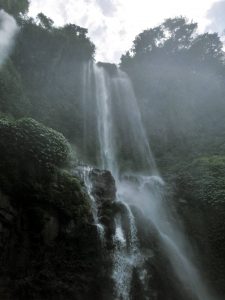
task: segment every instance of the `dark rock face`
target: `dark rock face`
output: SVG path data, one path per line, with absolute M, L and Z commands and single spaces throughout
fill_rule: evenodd
M 9 198 L 2 193 L 0 191 L 0 246 L 1 248 L 4 247 L 4 242 L 5 240 L 8 235 L 10 228 L 13 224 L 13 222 L 16 216 L 16 212 L 11 205 L 10 202 Z
M 93 185 L 93 189 L 92 192 L 95 197 L 95 198 L 101 205 L 105 202 L 111 202 L 115 201 L 116 195 L 116 190 L 115 181 L 112 175 L 109 171 L 105 170 L 103 170 L 93 169 L 90 175 L 90 179 L 91 179 Z
M 96 277 L 98 262 L 100 255 L 96 229 L 92 225 L 92 216 L 87 194 L 79 179 L 67 171 L 63 171 L 58 167 L 66 164 L 68 156 L 68 145 L 62 135 L 31 120 L 23 120 L 19 122 L 10 122 L 3 120 L 0 124 L 0 256 L 0 298 L 16 300 L 25 299 L 90 299 L 90 294 L 97 283 Z M 98 293 L 96 291 L 96 299 L 100 299 Z M 28 147 L 31 142 L 32 147 Z
M 96 64 L 100 67 L 104 68 L 105 71 L 111 76 L 113 76 L 117 74 L 117 68 L 116 64 L 108 63 L 99 62 Z
M 116 190 L 115 181 L 111 173 L 107 170 L 103 170 L 93 169 L 90 175 L 90 179 L 92 183 L 92 193 L 97 203 L 98 208 L 99 218 L 101 222 L 105 227 L 106 231 L 107 240 L 110 241 L 115 229 L 114 219 L 116 203 Z
M 160 249 L 160 244 L 157 232 L 153 225 L 149 222 L 137 207 L 131 207 L 135 219 L 140 250 L 144 258 L 143 269 L 138 269 L 134 268 L 132 276 L 132 281 L 130 293 L 130 299 L 137 300 L 144 300 L 148 299 L 161 300 L 181 300 L 181 295 L 172 287 L 173 285 L 174 275 L 167 259 L 165 258 L 163 249 Z M 116 216 L 120 216 L 122 221 L 122 228 L 127 241 L 128 250 L 131 241 L 130 230 L 130 220 L 126 205 L 122 202 L 116 201 L 116 188 L 114 179 L 109 171 L 103 170 L 93 169 L 90 174 L 90 178 L 92 183 L 92 193 L 97 203 L 100 222 L 104 225 L 106 242 L 104 249 L 101 249 L 102 255 L 101 261 L 102 265 L 98 271 L 106 276 L 101 276 L 101 280 L 104 280 L 104 287 L 101 291 L 101 295 L 104 295 L 104 299 L 114 300 L 113 282 L 109 280 L 112 275 L 112 257 L 115 245 L 113 241 L 113 237 L 115 233 L 115 220 Z M 144 272 L 146 277 L 144 285 L 137 272 Z
M 91 214 L 87 215 L 87 219 L 76 219 L 75 215 L 67 215 L 53 204 L 42 203 L 43 198 L 38 202 L 27 203 L 15 204 L 15 198 L 7 197 L 1 193 L 0 202 L 0 264 L 1 268 L 0 283 L 0 299 L 89 299 L 89 293 L 92 288 L 96 284 L 94 275 L 97 271 L 98 261 L 99 257 L 96 230 L 91 224 Z M 62 190 L 62 196 L 65 191 Z M 72 196 L 75 202 L 76 198 Z
M 99 221 L 105 226 L 105 236 L 106 242 L 103 248 L 100 242 L 96 226 L 93 226 L 93 217 L 91 209 L 90 200 L 83 182 L 69 171 L 59 169 L 65 166 L 68 158 L 68 146 L 62 135 L 52 131 L 31 120 L 25 120 L 18 122 L 12 122 L 4 121 L 0 122 L 0 267 L 0 299 L 9 300 L 59 300 L 106 300 L 115 300 L 112 276 L 112 257 L 115 245 L 113 241 L 115 230 L 115 217 L 119 215 L 121 219 L 121 225 L 129 245 L 130 223 L 126 205 L 116 201 L 116 191 L 115 180 L 109 171 L 93 169 L 90 174 L 90 179 L 92 183 L 92 194 L 97 201 Z M 216 178 L 222 178 L 215 182 L 215 193 L 212 198 L 211 193 L 198 195 L 198 199 L 208 199 L 203 211 L 204 217 L 208 219 L 208 227 L 200 226 L 199 219 L 199 206 L 194 206 L 191 201 L 199 192 L 189 179 L 187 191 L 183 181 L 178 185 L 175 197 L 177 201 L 176 208 L 181 210 L 189 233 L 195 239 L 200 241 L 200 249 L 213 249 L 205 252 L 203 260 L 212 273 L 207 275 L 209 279 L 215 280 L 218 266 L 224 265 L 224 212 L 224 197 L 224 173 L 221 167 L 221 173 Z M 137 233 L 141 252 L 144 256 L 143 271 L 147 274 L 145 288 L 138 274 L 139 270 L 134 268 L 132 278 L 132 286 L 130 299 L 135 300 L 174 300 L 187 299 L 176 280 L 169 262 L 160 243 L 156 229 L 142 214 L 136 207 L 131 207 L 137 228 Z M 201 186 L 205 185 L 204 194 L 211 176 L 202 179 Z M 30 139 L 34 132 L 35 141 L 29 149 Z M 217 285 L 223 294 L 222 282 Z M 189 192 L 192 185 L 194 194 Z M 44 142 L 50 138 L 49 144 Z

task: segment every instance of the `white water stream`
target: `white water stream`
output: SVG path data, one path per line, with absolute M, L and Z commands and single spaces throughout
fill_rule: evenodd
M 133 268 L 140 264 L 141 251 L 139 247 L 137 236 L 137 230 L 134 217 L 129 205 L 136 205 L 151 222 L 154 226 L 158 233 L 161 244 L 178 280 L 192 299 L 201 300 L 213 300 L 207 288 L 204 284 L 201 276 L 190 256 L 191 248 L 184 235 L 170 216 L 170 211 L 163 196 L 164 188 L 164 183 L 161 177 L 159 176 L 142 122 L 135 95 L 130 80 L 126 74 L 117 69 L 114 75 L 110 74 L 103 68 L 94 65 L 87 70 L 92 73 L 85 76 L 88 78 L 94 78 L 95 86 L 95 90 L 94 97 L 96 102 L 97 112 L 98 136 L 100 148 L 100 167 L 111 171 L 116 181 L 117 187 L 117 197 L 124 207 L 126 211 L 126 215 L 129 220 L 129 231 L 130 239 L 128 240 L 122 224 L 121 215 L 118 215 L 115 220 L 115 227 L 116 227 L 114 239 L 115 250 L 113 256 L 113 272 L 112 276 L 115 283 L 115 299 L 124 300 L 129 300 L 132 275 Z M 134 173 L 134 165 L 129 171 L 129 163 L 127 168 L 134 180 L 123 180 L 123 169 L 120 165 L 121 148 L 120 144 L 125 142 L 128 150 L 127 156 L 131 155 L 131 161 L 136 159 L 144 169 L 143 173 L 138 172 Z M 86 85 L 86 89 L 90 88 Z

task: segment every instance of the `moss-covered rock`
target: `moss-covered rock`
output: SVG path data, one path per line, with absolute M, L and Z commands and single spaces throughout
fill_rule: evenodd
M 8 153 L 11 155 L 21 158 L 26 158 L 30 160 L 34 161 L 42 165 L 46 165 L 53 164 L 57 166 L 60 166 L 65 163 L 68 158 L 69 152 L 69 145 L 63 135 L 41 124 L 30 118 L 24 118 L 14 122 L 4 119 L 0 120 L 0 135 L 1 139 L 0 146 L 0 151 L 3 151 L 3 155 Z
M 79 179 L 73 176 L 68 172 L 59 170 L 55 175 L 54 179 L 49 185 L 46 196 L 46 202 L 51 203 L 52 207 L 53 206 L 64 216 L 65 220 L 72 219 L 74 226 L 79 226 L 79 224 L 83 224 L 89 222 L 91 218 L 90 203 L 87 195 Z M 76 232 L 80 234 L 79 230 Z
M 70 151 L 69 145 L 63 135 L 51 129 L 46 127 L 32 119 L 21 119 L 17 121 L 10 121 L 6 118 L 0 120 L 0 153 L 2 159 L 0 163 L 0 188 L 7 194 L 13 197 L 15 204 L 21 205 L 21 203 L 29 207 L 35 203 L 48 205 L 66 219 L 74 219 L 79 224 L 87 222 L 90 217 L 90 209 L 87 197 L 79 180 L 68 172 L 59 168 L 65 166 L 68 162 Z M 37 218 L 34 213 L 34 219 L 42 220 L 39 213 Z
M 0 121 L 0 154 L 1 158 L 0 165 L 0 187 L 5 193 L 14 194 L 22 193 L 25 198 L 25 190 L 32 189 L 39 190 L 41 182 L 45 184 L 49 182 L 56 171 L 57 168 L 65 166 L 68 162 L 70 151 L 69 145 L 63 135 L 51 129 L 46 127 L 32 119 L 20 119 L 16 121 L 13 121 L 3 117 Z
M 99 264 L 95 261 L 99 260 L 97 233 L 93 223 L 89 199 L 82 182 L 68 171 L 61 168 L 67 165 L 70 152 L 70 147 L 63 135 L 51 129 L 46 127 L 31 119 L 23 119 L 14 121 L 3 117 L 0 121 L 0 248 L 0 265 L 1 269 L 0 284 L 0 298 L 7 299 L 80 299 L 90 299 L 91 287 L 96 285 L 95 277 L 96 269 Z

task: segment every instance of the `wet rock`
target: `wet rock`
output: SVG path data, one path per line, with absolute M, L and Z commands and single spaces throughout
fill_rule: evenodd
M 90 174 L 90 179 L 92 183 L 92 194 L 96 201 L 98 208 L 99 219 L 101 223 L 105 226 L 107 239 L 108 238 L 109 241 L 113 234 L 115 229 L 114 218 L 115 211 L 116 189 L 115 181 L 112 175 L 109 171 L 105 170 L 93 169 Z
M 6 241 L 8 236 L 9 236 L 10 228 L 12 227 L 13 221 L 15 217 L 16 213 L 12 206 L 11 206 L 9 197 L 5 196 L 0 190 L 0 247 L 4 247 Z
M 51 244 L 57 237 L 59 233 L 59 223 L 58 218 L 54 216 L 49 215 L 47 216 L 46 217 L 46 221 L 42 234 L 43 234 L 44 242 L 47 244 Z
M 99 62 L 97 63 L 98 67 L 100 67 L 104 68 L 104 69 L 110 76 L 114 76 L 116 75 L 118 70 L 117 69 L 117 68 L 116 64 L 108 63 Z
M 35 121 L 28 119 L 17 121 L 0 121 L 0 152 L 1 156 L 0 167 L 0 299 L 13 299 L 17 300 L 28 299 L 38 300 L 43 299 L 91 299 L 92 291 L 98 282 L 95 275 L 98 271 L 100 255 L 98 242 L 92 221 L 92 217 L 88 195 L 79 179 L 67 170 L 59 168 L 67 165 L 68 151 L 67 143 L 62 135 L 43 126 Z
M 116 190 L 115 181 L 112 175 L 109 171 L 105 170 L 103 170 L 93 169 L 90 175 L 90 178 L 92 182 L 93 187 L 92 192 L 97 202 L 103 203 L 104 202 L 112 202 L 115 200 L 116 196 Z

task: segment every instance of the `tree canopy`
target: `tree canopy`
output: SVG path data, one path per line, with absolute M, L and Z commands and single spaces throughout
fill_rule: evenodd
M 165 20 L 161 25 L 144 31 L 137 36 L 133 42 L 133 46 L 126 54 L 121 57 L 121 65 L 124 69 L 133 62 L 137 60 L 141 61 L 145 60 L 158 62 L 157 59 L 179 59 L 189 63 L 191 61 L 195 64 L 201 65 L 200 64 L 214 60 L 214 63 L 219 62 L 224 58 L 223 47 L 222 43 L 217 33 L 211 33 L 197 34 L 197 23 L 190 22 L 186 19 L 182 17 L 171 19 Z
M 25 13 L 28 11 L 29 3 L 29 1 L 27 0 L 0 0 L 0 9 L 3 9 L 10 14 L 14 15 L 18 15 L 20 13 L 24 14 Z
M 132 80 L 142 113 L 149 137 L 152 142 L 155 153 L 160 156 L 160 153 L 177 149 L 176 155 L 201 151 L 215 147 L 215 143 L 220 143 L 224 129 L 225 107 L 224 103 L 225 93 L 224 83 L 225 71 L 223 45 L 217 33 L 211 33 L 197 34 L 197 23 L 190 22 L 182 17 L 172 19 L 167 19 L 161 25 L 144 31 L 136 37 L 130 50 L 121 57 L 121 68 L 127 72 Z M 219 136 L 218 140 L 214 140 L 214 135 Z M 201 143 L 198 142 L 201 135 Z

